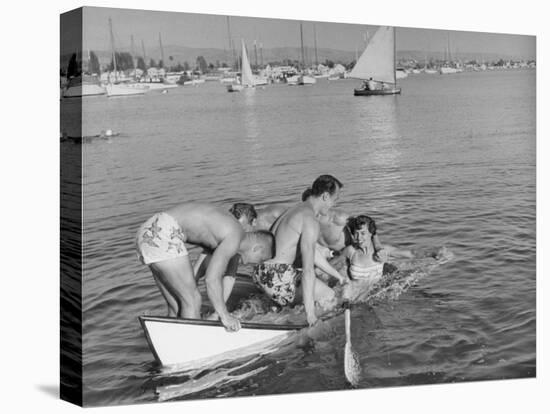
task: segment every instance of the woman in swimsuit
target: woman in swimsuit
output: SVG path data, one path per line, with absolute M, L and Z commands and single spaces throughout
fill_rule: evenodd
M 376 234 L 376 225 L 373 219 L 365 215 L 358 215 L 360 216 L 350 218 L 348 222 L 348 228 L 353 242 L 345 248 L 341 254 L 346 260 L 349 275 L 353 280 L 366 279 L 375 279 L 382 275 L 384 267 L 384 263 L 376 253 L 374 246 L 373 239 Z

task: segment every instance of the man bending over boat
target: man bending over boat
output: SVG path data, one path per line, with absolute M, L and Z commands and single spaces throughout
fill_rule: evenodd
M 237 220 L 245 232 L 253 231 L 255 227 L 258 214 L 252 204 L 239 202 L 232 205 L 229 211 Z M 241 261 L 240 255 L 236 253 L 230 260 L 224 272 L 222 280 L 223 298 L 225 304 L 230 296 L 234 286 L 239 265 Z M 205 275 L 212 257 L 212 252 L 208 250 L 203 250 L 193 265 L 194 276 L 197 281 Z M 214 320 L 220 319 L 218 314 L 214 311 L 205 319 Z
M 236 254 L 240 255 L 243 263 L 260 263 L 269 258 L 273 257 L 274 239 L 271 233 L 263 231 L 245 233 L 238 221 L 228 212 L 211 205 L 196 203 L 185 203 L 156 214 L 146 221 L 139 229 L 136 236 L 136 247 L 141 261 L 149 267 L 158 286 L 168 305 L 168 315 L 183 318 L 200 318 L 201 296 L 198 290 L 186 247 L 184 243 L 200 246 L 213 252 L 205 277 L 208 297 L 226 329 L 232 331 L 240 329 L 240 323 L 238 319 L 229 314 L 223 299 L 222 277 L 230 259 Z
M 288 209 L 276 220 L 272 227 L 276 242 L 276 254 L 274 258 L 257 266 L 253 273 L 253 279 L 270 298 L 281 306 L 291 305 L 295 304 L 297 287 L 301 281 L 303 299 L 307 320 L 311 326 L 318 320 L 315 313 L 315 301 L 323 307 L 334 306 L 335 294 L 324 282 L 316 279 L 314 268 L 315 249 L 320 229 L 316 216 L 320 213 L 326 214 L 338 199 L 343 184 L 332 175 L 323 175 L 314 180 L 310 197 L 304 202 Z M 294 264 L 298 254 L 301 256 L 302 268 L 297 268 Z

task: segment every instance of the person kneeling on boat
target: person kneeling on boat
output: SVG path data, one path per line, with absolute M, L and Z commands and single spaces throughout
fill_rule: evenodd
M 136 247 L 140 260 L 149 267 L 158 286 L 168 305 L 168 316 L 175 316 L 181 318 L 200 318 L 201 296 L 197 287 L 185 243 L 199 246 L 211 250 L 213 254 L 205 274 L 207 294 L 222 323 L 227 330 L 234 331 L 240 329 L 240 322 L 228 312 L 223 298 L 222 277 L 229 261 L 235 254 L 239 254 L 243 263 L 260 263 L 274 256 L 274 236 L 267 231 L 245 232 L 237 220 L 228 212 L 209 204 L 185 203 L 154 215 L 141 225 L 136 236 Z
M 296 290 L 300 283 L 302 284 L 303 301 L 308 325 L 316 324 L 315 303 L 326 309 L 334 306 L 336 300 L 334 291 L 323 282 L 316 279 L 314 268 L 316 246 L 319 235 L 319 223 L 316 216 L 320 213 L 326 214 L 338 199 L 343 184 L 334 177 L 329 175 L 322 175 L 315 180 L 312 186 L 309 198 L 302 203 L 288 209 L 276 220 L 272 227 L 276 242 L 276 254 L 274 258 L 256 266 L 252 275 L 253 280 L 273 301 L 281 306 L 294 305 L 297 299 Z M 295 264 L 298 253 L 301 257 L 302 269 L 298 268 Z

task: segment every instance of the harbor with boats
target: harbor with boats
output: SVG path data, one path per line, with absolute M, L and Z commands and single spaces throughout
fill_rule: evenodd
M 195 56 L 195 66 L 187 62 L 174 64 L 173 56 L 169 56 L 170 65 L 166 60 L 161 33 L 158 34 L 158 62 L 151 58 L 149 64 L 143 40 L 141 52 L 136 52 L 133 35 L 128 52 L 118 52 L 115 45 L 115 36 L 112 21 L 108 19 L 108 29 L 110 41 L 110 54 L 102 53 L 106 60 L 100 61 L 96 53 L 88 49 L 64 57 L 61 63 L 60 96 L 66 98 L 101 96 L 112 97 L 142 95 L 154 91 L 166 92 L 179 86 L 199 86 L 207 82 L 219 82 L 230 92 L 239 91 L 246 87 L 263 86 L 282 83 L 292 86 L 313 85 L 319 80 L 333 81 L 351 78 L 363 80 L 364 84 L 352 91 L 356 96 L 367 95 L 382 95 L 400 93 L 396 80 L 417 75 L 445 75 L 472 72 L 537 68 L 535 60 L 509 59 L 502 58 L 491 60 L 453 56 L 451 50 L 450 35 L 447 35 L 447 44 L 442 55 L 434 54 L 430 57 L 426 52 L 423 59 L 413 53 L 405 51 L 397 53 L 395 28 L 377 28 L 371 37 L 365 36 L 365 47 L 360 57 L 357 48 L 354 56 L 340 53 L 341 60 L 334 61 L 319 55 L 317 44 L 317 32 L 313 23 L 314 39 L 314 48 L 304 46 L 303 23 L 299 23 L 300 45 L 300 59 L 285 59 L 264 63 L 264 47 L 254 39 L 251 48 L 243 37 L 234 43 L 229 17 L 227 17 L 228 38 L 232 55 L 228 57 L 227 50 L 214 53 L 216 64 L 209 62 L 202 56 Z M 370 80 L 379 83 L 369 89 L 366 81 Z M 240 53 L 235 52 L 235 43 L 240 44 Z M 254 53 L 254 62 L 249 57 L 250 53 Z M 296 53 L 289 50 L 289 55 Z

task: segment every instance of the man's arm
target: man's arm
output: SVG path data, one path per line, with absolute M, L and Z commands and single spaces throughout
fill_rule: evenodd
M 319 223 L 312 217 L 305 217 L 303 220 L 303 224 L 300 241 L 300 249 L 302 260 L 302 264 L 303 272 L 302 279 L 303 299 L 308 323 L 311 327 L 318 320 L 315 314 L 314 293 L 315 281 L 316 279 L 314 271 L 315 251 L 316 242 L 318 238 L 319 230 Z
M 220 316 L 221 321 L 227 330 L 234 331 L 240 329 L 240 322 L 229 314 L 226 307 L 223 295 L 222 277 L 229 261 L 237 252 L 241 241 L 242 231 L 237 231 L 230 234 L 218 245 L 213 254 L 208 267 L 205 278 L 208 296 L 215 310 Z
M 327 260 L 319 248 L 319 245 L 316 244 L 314 264 L 320 269 L 324 272 L 331 276 L 335 278 L 342 284 L 346 283 L 348 278 L 339 273 Z

